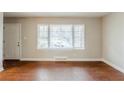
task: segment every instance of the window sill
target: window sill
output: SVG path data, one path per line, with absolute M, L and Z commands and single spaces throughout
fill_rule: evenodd
M 43 48 L 39 49 L 36 50 L 40 50 L 61 50 L 59 51 L 64 50 L 86 50 L 83 48 L 74 48 L 76 49 L 72 48 L 67 48 L 61 49 L 63 48 L 59 49 L 61 48 L 57 49 L 59 48 Z

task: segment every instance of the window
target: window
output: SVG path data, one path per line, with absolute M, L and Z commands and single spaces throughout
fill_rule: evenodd
M 47 25 L 42 24 L 38 25 L 38 46 L 37 44 L 38 49 L 47 48 L 55 48 L 62 49 L 69 48 L 80 49 L 84 49 L 84 26 L 82 23 L 81 25 L 79 24 L 74 25 L 70 24 L 63 24 L 59 25 L 57 24 L 53 24 Z

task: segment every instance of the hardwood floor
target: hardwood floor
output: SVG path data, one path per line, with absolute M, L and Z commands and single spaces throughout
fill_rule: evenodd
M 49 81 L 47 80 L 62 81 L 107 81 L 119 81 L 124 80 L 124 74 L 118 71 L 113 68 L 102 62 L 34 62 L 16 61 L 4 61 L 4 66 L 5 70 L 2 72 L 0 72 L 0 80 L 7 81 L 33 81 L 31 80 L 38 81 L 42 80 Z

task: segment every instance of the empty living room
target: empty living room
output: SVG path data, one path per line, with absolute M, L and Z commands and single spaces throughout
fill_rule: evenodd
M 123 0 L 0 0 L 0 93 L 124 93 L 124 4 Z
M 124 13 L 122 12 L 119 13 L 115 12 L 112 13 L 108 12 L 4 12 L 0 14 L 0 25 L 1 23 L 0 32 L 0 71 L 1 69 L 0 76 L 0 80 L 3 81 L 123 81 L 124 79 L 124 57 L 123 59 L 124 53 L 124 42 L 123 44 L 124 36 Z

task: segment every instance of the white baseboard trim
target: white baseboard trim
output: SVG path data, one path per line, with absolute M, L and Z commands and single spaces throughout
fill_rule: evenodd
M 4 58 L 4 60 L 17 60 L 21 58 L 19 58 Z
M 108 61 L 104 59 L 102 59 L 103 62 L 111 66 L 117 70 L 123 73 L 124 73 L 124 69 L 116 65 L 111 62 Z
M 81 59 L 72 59 L 60 60 L 56 60 L 53 58 L 22 58 L 19 60 L 24 61 L 73 61 L 71 62 L 78 61 L 101 61 L 101 59 L 91 58 L 85 59 L 87 58 Z

